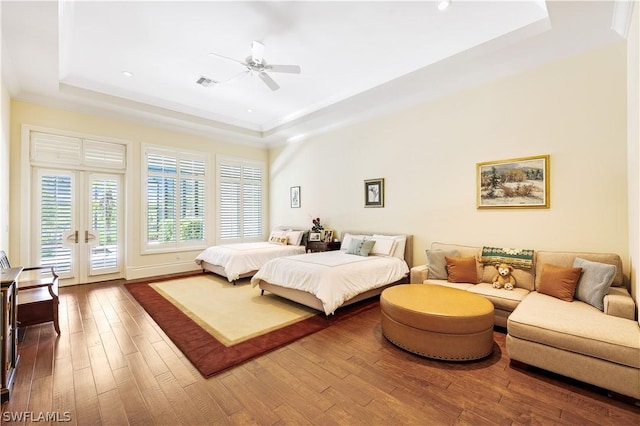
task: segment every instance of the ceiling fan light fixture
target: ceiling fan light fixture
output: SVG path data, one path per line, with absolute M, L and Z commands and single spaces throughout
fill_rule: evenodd
M 451 0 L 443 0 L 438 3 L 438 6 L 437 6 L 440 11 L 443 11 L 449 8 L 451 4 Z

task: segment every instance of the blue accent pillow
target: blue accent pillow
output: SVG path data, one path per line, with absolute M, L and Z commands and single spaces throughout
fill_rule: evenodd
M 376 241 L 370 240 L 352 239 L 346 252 L 348 254 L 352 254 L 362 256 L 368 256 L 372 249 Z

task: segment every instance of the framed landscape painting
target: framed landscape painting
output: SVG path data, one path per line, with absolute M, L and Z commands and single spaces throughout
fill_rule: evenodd
M 502 208 L 549 208 L 550 204 L 549 183 L 549 155 L 542 155 L 522 158 L 477 163 L 477 208 L 481 209 Z

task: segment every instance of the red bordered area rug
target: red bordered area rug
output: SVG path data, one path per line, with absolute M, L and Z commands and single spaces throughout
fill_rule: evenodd
M 228 347 L 218 341 L 215 337 L 166 298 L 153 287 L 154 282 L 132 283 L 124 284 L 127 290 L 149 314 L 172 341 L 185 355 L 204 377 L 210 377 L 220 372 L 245 362 L 311 334 L 329 327 L 338 322 L 373 308 L 379 306 L 379 298 L 374 298 L 346 307 L 338 309 L 335 314 L 328 318 L 321 312 L 308 318 L 256 336 Z M 238 317 L 241 321 L 243 316 L 239 311 Z

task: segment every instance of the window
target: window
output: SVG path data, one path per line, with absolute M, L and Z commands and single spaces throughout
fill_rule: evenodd
M 220 159 L 217 164 L 218 182 L 218 232 L 219 240 L 227 242 L 240 242 L 254 240 L 259 240 L 263 239 L 264 189 L 264 164 L 225 159 Z
M 201 153 L 171 151 L 147 147 L 144 159 L 146 175 L 145 183 L 146 207 L 146 223 L 145 244 L 146 250 L 179 249 L 192 249 L 206 246 L 205 227 L 206 201 L 206 161 Z

